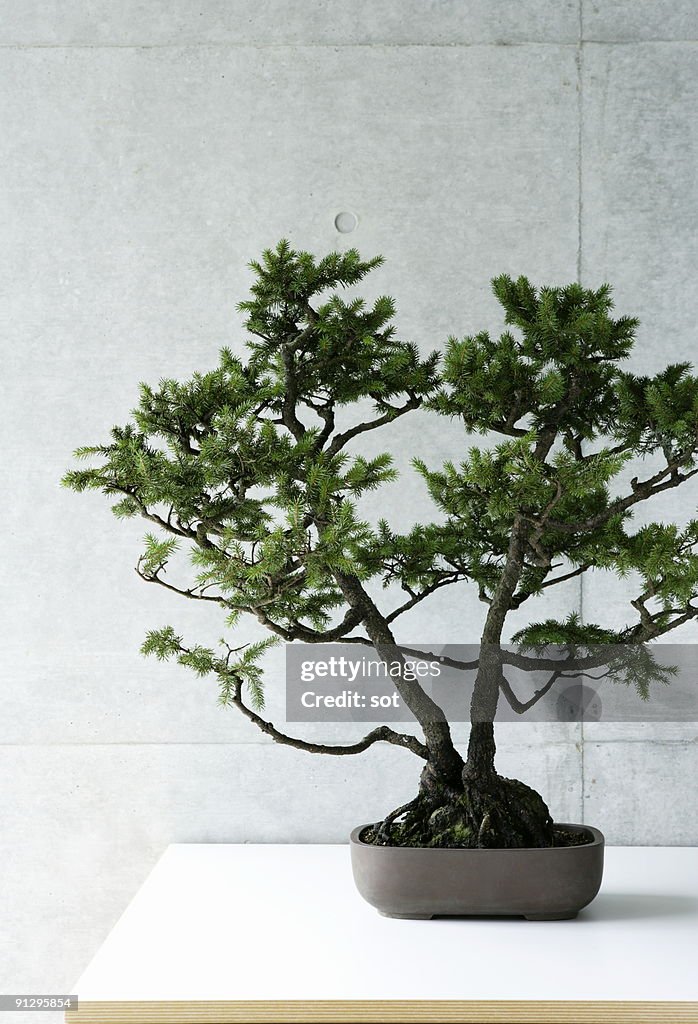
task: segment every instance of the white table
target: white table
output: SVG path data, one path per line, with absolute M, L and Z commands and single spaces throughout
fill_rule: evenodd
M 347 846 L 241 845 L 170 845 L 75 987 L 80 1003 L 66 1019 L 74 1022 L 177 1021 L 591 1021 L 698 1021 L 698 850 L 686 848 L 609 848 L 602 893 L 575 921 L 529 922 L 522 919 L 446 919 L 407 921 L 382 918 L 354 890 Z

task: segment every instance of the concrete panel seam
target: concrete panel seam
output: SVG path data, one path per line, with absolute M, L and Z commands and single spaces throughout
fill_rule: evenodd
M 250 50 L 347 49 L 383 49 L 387 50 L 406 49 L 497 49 L 535 47 L 578 49 L 579 41 L 562 40 L 558 41 L 532 39 L 517 41 L 498 40 L 471 42 L 464 41 L 454 42 L 406 43 L 368 42 L 354 43 L 331 42 L 316 43 L 300 42 L 296 43 L 208 42 L 184 42 L 155 44 L 139 43 L 108 44 L 102 43 L 0 43 L 0 49 L 19 50 L 184 50 L 208 50 L 245 49 Z M 603 46 L 643 46 L 657 44 L 677 45 L 696 44 L 698 40 L 622 40 L 614 41 L 589 39 L 582 42 Z

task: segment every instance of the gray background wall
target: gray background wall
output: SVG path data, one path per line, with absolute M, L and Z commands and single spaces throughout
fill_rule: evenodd
M 167 843 L 179 841 L 343 842 L 352 825 L 378 816 L 412 793 L 418 767 L 400 750 L 373 748 L 363 759 L 318 759 L 263 743 L 248 724 L 216 706 L 214 689 L 180 669 L 143 661 L 137 652 L 145 627 L 169 622 L 204 641 L 221 633 L 206 611 L 144 586 L 133 573 L 142 529 L 115 521 L 100 496 L 77 497 L 57 485 L 74 446 L 100 439 L 134 404 L 136 382 L 212 366 L 220 344 L 241 344 L 240 319 L 234 308 L 251 282 L 245 262 L 282 236 L 317 253 L 356 244 L 364 254 L 384 253 L 388 262 L 364 291 L 395 295 L 401 333 L 427 347 L 498 321 L 487 282 L 496 272 L 525 273 L 538 282 L 614 282 L 618 310 L 642 317 L 636 365 L 645 369 L 693 356 L 698 301 L 694 281 L 698 5 L 692 0 L 505 0 L 203 1 L 16 3 L 0 2 L 3 197 L 2 296 L 2 684 L 0 691 L 1 908 L 0 991 L 69 988 Z M 617 844 L 697 843 L 698 733 L 695 726 L 530 725 L 501 729 L 499 766 L 543 790 L 557 819 L 593 821 Z M 470 594 L 448 595 L 405 625 L 403 634 L 431 641 L 475 638 L 482 611 Z M 582 607 L 587 615 L 623 621 L 629 593 L 601 576 L 571 586 L 540 614 Z M 434 460 L 459 453 L 463 441 L 426 417 L 414 416 L 407 428 L 414 451 Z M 390 510 L 399 524 L 428 513 L 423 491 L 411 484 L 409 504 L 390 491 Z M 354 233 L 337 235 L 333 218 L 344 209 L 359 215 Z M 689 503 L 669 497 L 657 514 L 689 515 Z M 408 474 L 411 452 L 402 440 L 400 465 Z M 280 681 L 279 660 L 270 664 L 270 679 Z

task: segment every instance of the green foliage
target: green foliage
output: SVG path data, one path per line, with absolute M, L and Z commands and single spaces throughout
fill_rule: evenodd
M 260 711 L 264 709 L 265 703 L 263 684 L 263 672 L 262 667 L 259 663 L 266 651 L 280 642 L 279 637 L 271 637 L 251 644 L 244 648 L 240 657 L 232 662 L 226 658 L 225 670 L 220 672 L 218 677 L 220 685 L 219 704 L 226 706 L 233 704 L 234 692 L 234 681 L 239 680 L 248 690 L 253 708 Z
M 200 677 L 215 673 L 219 686 L 219 704 L 224 705 L 234 704 L 242 687 L 247 688 L 252 706 L 259 711 L 264 709 L 263 671 L 259 663 L 266 651 L 279 642 L 279 637 L 271 637 L 235 650 L 230 648 L 225 641 L 221 639 L 221 646 L 227 650 L 225 656 L 217 654 L 211 649 L 200 646 L 187 647 L 170 625 L 157 630 L 148 631 L 140 652 L 146 656 L 154 655 L 159 661 L 166 661 L 173 658 L 180 664 L 192 670 Z M 231 657 L 235 654 L 240 654 L 236 659 Z
M 698 594 L 698 520 L 692 520 L 686 528 L 682 529 L 673 524 L 649 523 L 627 539 L 613 562 L 617 571 L 624 575 L 634 570 L 642 577 L 647 596 L 659 601 L 665 611 L 669 612 L 678 606 L 679 611 Z
M 264 706 L 260 657 L 277 638 L 317 642 L 342 638 L 363 618 L 346 607 L 347 578 L 399 586 L 407 596 L 390 620 L 442 587 L 467 579 L 504 623 L 506 614 L 566 576 L 593 568 L 639 577 L 644 588 L 634 605 L 640 619 L 619 633 L 573 618 L 532 623 L 518 635 L 521 644 L 620 644 L 657 637 L 698 612 L 698 520 L 683 529 L 655 522 L 629 533 L 633 506 L 698 472 L 698 381 L 683 364 L 650 377 L 636 377 L 620 368 L 632 348 L 636 320 L 612 317 L 611 288 L 536 288 L 525 278 L 498 277 L 492 282 L 507 327 L 497 340 L 485 332 L 448 342 L 441 368 L 436 352 L 422 358 L 415 346 L 396 337 L 393 300 L 383 295 L 371 304 L 339 292 L 357 285 L 383 260 L 362 260 L 355 249 L 317 259 L 283 241 L 252 264 L 251 298 L 238 306 L 245 318 L 247 355 L 240 359 L 225 347 L 215 368 L 182 382 L 164 377 L 156 387 L 144 383 L 130 422 L 113 428 L 108 442 L 76 450 L 82 465 L 67 472 L 62 482 L 76 491 L 97 490 L 108 496 L 117 517 L 144 517 L 151 525 L 137 569 L 143 578 L 189 598 L 216 603 L 230 628 L 248 613 L 274 633 L 272 640 L 221 653 L 203 646 L 185 646 L 172 627 L 148 632 L 142 651 L 218 678 L 222 703 L 235 703 L 243 686 L 257 708 Z M 415 462 L 439 512 L 439 520 L 399 533 L 384 519 L 375 529 L 363 520 L 357 504 L 362 495 L 396 479 L 390 452 L 368 457 L 351 452 L 353 440 L 422 406 L 461 422 L 467 432 L 500 436 L 464 451 L 463 461 L 433 467 Z M 637 455 L 663 460 L 659 473 L 622 488 L 623 471 Z M 165 572 L 179 543 L 189 550 L 192 574 L 185 584 Z
M 113 428 L 109 442 L 78 449 L 75 457 L 92 465 L 69 470 L 62 482 L 77 491 L 98 490 L 114 500 L 113 511 L 119 517 L 143 516 L 160 531 L 148 534 L 137 569 L 144 578 L 196 599 L 217 601 L 231 627 L 242 613 L 249 613 L 282 637 L 318 639 L 344 601 L 337 574 L 353 574 L 365 579 L 384 571 L 378 562 L 369 567 L 368 550 L 376 545 L 373 532 L 359 515 L 355 504 L 362 494 L 396 478 L 388 452 L 369 458 L 348 452 L 352 438 L 417 408 L 437 388 L 437 354 L 422 359 L 414 345 L 395 338 L 392 300 L 383 296 L 368 307 L 360 298 L 344 299 L 334 289 L 356 285 L 383 260 L 362 261 L 355 250 L 317 260 L 283 242 L 250 265 L 255 275 L 250 300 L 240 304 L 248 334 L 246 360 L 223 348 L 218 366 L 183 382 L 163 378 L 156 387 L 143 383 L 131 423 Z M 149 633 L 143 652 L 176 659 L 200 674 L 221 671 L 217 654 L 204 647 L 184 648 L 172 630 Z M 190 550 L 194 579 L 182 585 L 166 573 L 169 559 L 183 540 Z M 375 410 L 342 430 L 334 422 L 341 407 L 358 402 Z M 237 665 L 256 701 L 261 702 L 261 680 L 249 657 L 253 646 Z
M 179 652 L 183 640 L 175 634 L 173 627 L 168 626 L 161 629 L 148 631 L 141 647 L 141 653 L 146 656 L 154 655 L 159 661 L 166 661 Z
M 696 536 L 654 523 L 632 536 L 627 531 L 634 505 L 698 472 L 698 381 L 686 364 L 671 366 L 652 377 L 637 377 L 621 369 L 620 363 L 630 354 L 638 321 L 627 317 L 613 319 L 610 286 L 588 291 L 579 285 L 536 289 L 524 276 L 515 281 L 505 275 L 492 282 L 509 327 L 496 341 L 486 332 L 448 342 L 440 388 L 428 403 L 441 414 L 458 417 L 469 431 L 504 435 L 494 446 L 471 448 L 465 461 L 433 468 L 416 463 L 436 504 L 446 516 L 445 532 L 461 541 L 459 561 L 471 566 L 487 601 L 495 596 L 509 557 L 512 535 L 522 537 L 523 562 L 510 606 L 515 608 L 550 584 L 553 567 L 639 572 L 647 588 L 641 601 L 655 602 L 651 609 L 640 609 L 644 628 L 628 631 L 627 638 L 648 639 L 665 631 L 698 592 L 695 561 Z M 629 494 L 617 496 L 622 473 L 630 461 L 645 455 L 661 456 L 665 465 L 656 477 L 633 481 Z M 569 635 L 570 622 L 545 624 L 545 636 Z M 575 625 L 595 643 L 593 627 Z M 657 602 L 671 614 L 659 615 Z
M 504 310 L 506 323 L 520 329 L 520 338 L 506 330 L 496 341 L 485 332 L 461 340 L 449 338 L 442 375 L 447 386 L 434 398 L 433 404 L 440 412 L 461 417 L 469 429 L 482 432 L 503 427 L 510 431 L 524 418 L 533 428 L 541 428 L 554 416 L 561 429 L 587 439 L 607 427 L 615 404 L 614 387 L 618 374 L 616 363 L 630 353 L 637 321 L 629 318 L 611 319 L 611 291 L 607 284 L 595 291 L 573 284 L 560 288 L 542 288 L 537 291 L 524 276 L 515 281 L 503 274 L 493 280 L 493 290 Z M 564 400 L 566 409 L 561 417 L 558 409 Z
M 176 549 L 178 544 L 177 538 L 158 539 L 155 535 L 148 533 L 145 537 L 145 550 L 140 561 L 141 568 L 145 574 L 154 574 L 164 567 Z
M 544 665 L 557 667 L 563 679 L 582 679 L 587 677 L 592 681 L 606 679 L 610 682 L 632 688 L 642 700 L 650 700 L 652 685 L 667 685 L 678 672 L 678 667 L 664 664 L 658 660 L 652 647 L 645 643 L 628 643 L 622 631 L 611 630 L 592 622 L 583 623 L 577 613 L 572 613 L 563 621 L 549 620 L 531 624 L 514 635 L 512 642 L 519 645 L 522 651 L 532 651 L 541 657 L 541 669 Z
M 622 637 L 617 631 L 611 630 L 594 623 L 582 623 L 578 613 L 571 613 L 564 621 L 550 619 L 537 623 L 532 623 L 515 633 L 511 641 L 525 649 L 542 649 L 547 645 L 575 648 L 589 650 L 595 645 L 613 645 L 622 643 Z
M 415 346 L 395 339 L 393 300 L 387 296 L 379 297 L 369 309 L 360 297 L 345 302 L 339 294 L 324 295 L 330 289 L 355 285 L 384 261 L 379 257 L 363 262 L 356 250 L 331 254 L 317 262 L 308 252 L 294 252 L 285 240 L 274 249 L 265 250 L 261 261 L 249 264 L 257 277 L 251 289 L 253 297 L 237 307 L 247 315 L 246 328 L 256 337 L 250 346 L 250 366 L 255 375 L 269 376 L 271 384 L 270 408 L 281 413 L 287 395 L 283 367 L 289 337 L 294 338 L 296 388 L 301 402 L 324 402 L 331 396 L 333 405 L 342 406 L 363 398 L 371 398 L 380 412 L 392 412 L 389 400 L 404 394 L 425 395 L 435 390 L 438 356 L 434 353 L 422 361 Z
M 640 377 L 627 373 L 620 375 L 617 387 L 618 414 L 612 431 L 640 454 L 650 453 L 660 449 L 680 465 L 691 464 L 695 455 L 698 430 L 698 379 L 690 373 L 690 364 L 672 364 L 653 377 Z

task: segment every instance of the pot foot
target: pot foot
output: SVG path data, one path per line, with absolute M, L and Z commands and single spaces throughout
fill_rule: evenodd
M 531 914 L 524 915 L 526 920 L 531 921 L 549 921 L 570 920 L 575 919 L 578 915 L 578 911 L 572 911 L 568 912 L 553 913 Z
M 390 913 L 379 910 L 380 915 L 387 918 L 407 920 L 431 920 L 433 915 L 425 913 L 424 914 L 414 913 L 413 914 L 407 913 Z

